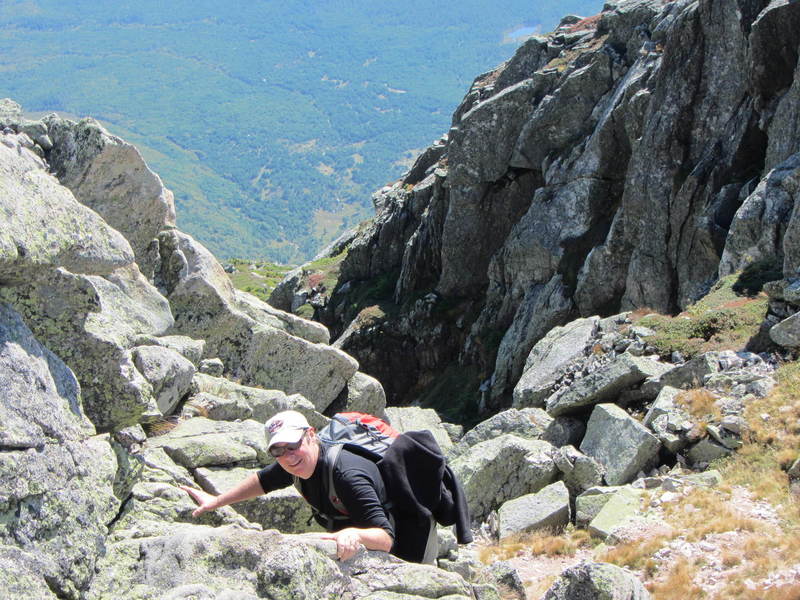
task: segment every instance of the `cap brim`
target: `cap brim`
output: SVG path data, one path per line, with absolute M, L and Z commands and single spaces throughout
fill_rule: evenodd
M 268 445 L 268 449 L 278 443 L 295 443 L 301 440 L 305 428 L 283 428 L 271 437 Z

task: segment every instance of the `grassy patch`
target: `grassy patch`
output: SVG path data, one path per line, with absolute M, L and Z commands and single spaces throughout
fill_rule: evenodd
M 505 539 L 496 545 L 482 548 L 479 553 L 479 559 L 486 564 L 501 560 L 507 560 L 522 553 L 531 553 L 536 555 L 557 556 L 572 556 L 581 548 L 591 547 L 593 541 L 588 531 L 570 526 L 563 534 L 556 534 L 549 530 L 541 530 L 515 535 Z
M 347 254 L 346 250 L 335 256 L 331 257 L 325 257 L 312 262 L 308 263 L 304 269 L 304 273 L 305 283 L 309 288 L 317 286 L 321 283 L 328 290 L 332 290 L 337 283 L 339 276 L 341 265 Z
M 718 397 L 710 391 L 704 388 L 698 388 L 680 393 L 675 399 L 675 404 L 693 417 L 695 421 L 706 422 L 720 422 L 722 415 L 717 403 Z
M 648 588 L 654 598 L 661 600 L 700 600 L 707 597 L 701 588 L 695 585 L 693 581 L 697 566 L 685 558 L 680 558 L 675 563 L 664 578 L 652 583 Z
M 393 298 L 397 277 L 396 272 L 382 274 L 365 281 L 353 282 L 351 290 L 347 293 L 348 305 L 342 321 L 349 322 L 358 317 L 364 312 L 364 317 L 360 317 L 362 321 L 378 318 L 382 319 L 388 316 L 393 316 L 399 312 L 399 307 L 394 303 Z
M 790 519 L 794 528 L 800 526 L 800 513 L 797 498 L 790 493 L 787 470 L 800 455 L 800 363 L 792 362 L 781 367 L 777 373 L 778 385 L 766 398 L 753 400 L 745 409 L 745 417 L 749 428 L 744 446 L 735 454 L 724 461 L 724 474 L 727 481 L 749 487 L 759 497 L 775 505 L 782 505 L 784 518 Z
M 252 294 L 266 302 L 272 291 L 288 272 L 291 267 L 264 261 L 253 261 L 245 259 L 235 258 L 228 262 L 236 270 L 229 274 L 232 284 L 238 289 Z
M 674 317 L 655 314 L 642 315 L 642 310 L 634 313 L 633 318 L 639 324 L 653 329 L 656 333 L 647 338 L 647 342 L 657 348 L 660 355 L 666 357 L 676 350 L 688 358 L 705 352 L 715 350 L 747 348 L 759 343 L 759 335 L 768 303 L 767 296 L 759 291 L 753 295 L 743 291 L 738 292 L 734 289 L 742 276 L 735 274 L 720 280 L 704 298 L 691 306 L 684 312 Z M 754 289 L 748 285 L 747 290 Z

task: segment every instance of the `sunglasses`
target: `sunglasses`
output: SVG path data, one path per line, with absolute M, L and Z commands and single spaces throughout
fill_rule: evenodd
M 288 443 L 278 446 L 273 446 L 269 448 L 269 452 L 273 457 L 277 458 L 283 456 L 285 453 L 298 450 L 301 445 L 306 434 L 307 430 L 304 429 L 301 437 L 299 441 L 292 443 Z

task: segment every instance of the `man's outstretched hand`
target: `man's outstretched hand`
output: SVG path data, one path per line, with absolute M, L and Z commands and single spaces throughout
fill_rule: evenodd
M 188 493 L 191 498 L 198 504 L 198 508 L 193 511 L 192 516 L 197 517 L 206 512 L 214 510 L 218 507 L 216 502 L 218 497 L 201 490 L 187 486 L 178 486 L 183 490 Z
M 347 528 L 334 533 L 321 534 L 319 537 L 325 539 L 335 540 L 337 545 L 337 555 L 340 560 L 348 560 L 354 556 L 363 545 L 361 539 L 359 532 L 356 528 Z

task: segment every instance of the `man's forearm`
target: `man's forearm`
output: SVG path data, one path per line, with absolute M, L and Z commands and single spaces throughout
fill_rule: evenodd
M 259 480 L 257 474 L 253 473 L 234 487 L 227 491 L 217 496 L 214 502 L 214 508 L 218 508 L 246 500 L 254 498 L 264 493 Z
M 353 528 L 358 534 L 361 542 L 368 550 L 379 550 L 387 552 L 391 550 L 393 543 L 393 539 L 383 528 Z

